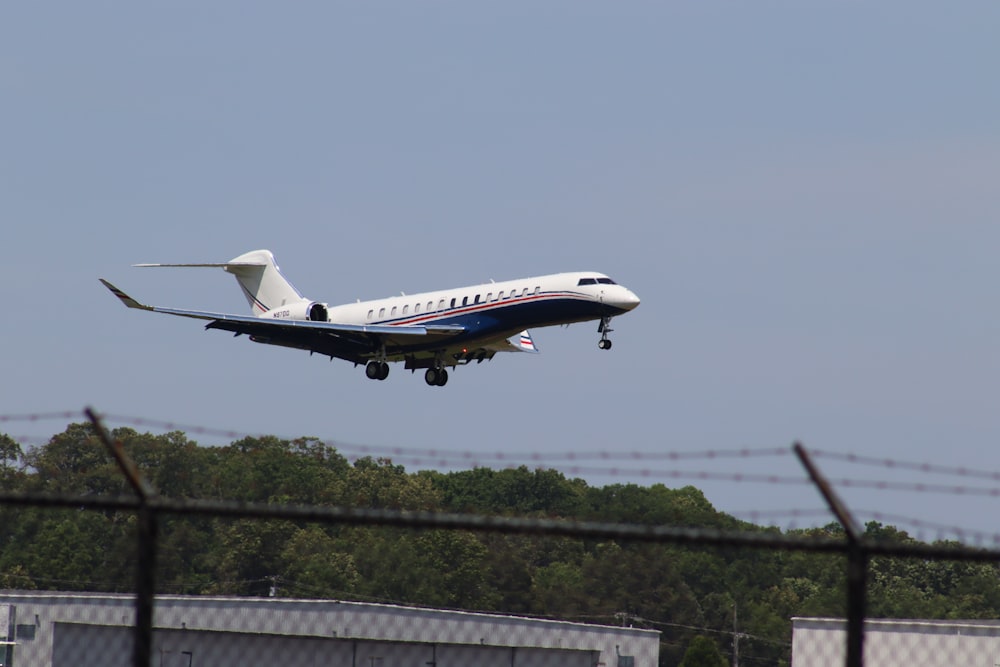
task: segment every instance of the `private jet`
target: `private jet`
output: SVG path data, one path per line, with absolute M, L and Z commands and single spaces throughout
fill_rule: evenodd
M 333 306 L 305 298 L 281 273 L 270 250 L 254 250 L 224 263 L 180 264 L 136 264 L 140 267 L 200 267 L 221 268 L 236 278 L 251 309 L 250 316 L 144 305 L 101 277 L 100 281 L 129 308 L 209 321 L 204 328 L 233 332 L 235 336 L 247 335 L 252 342 L 299 349 L 364 366 L 368 379 L 386 380 L 390 362 L 403 362 L 406 371 L 424 370 L 424 379 L 429 386 L 444 386 L 448 380 L 448 369 L 492 359 L 498 351 L 538 353 L 529 329 L 597 320 L 600 350 L 611 350 L 611 319 L 635 308 L 641 300 L 631 291 L 600 272 L 560 273 L 380 299 Z

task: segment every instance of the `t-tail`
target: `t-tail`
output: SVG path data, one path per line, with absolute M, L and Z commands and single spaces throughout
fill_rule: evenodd
M 278 307 L 301 302 L 305 300 L 295 287 L 282 275 L 270 250 L 255 250 L 239 256 L 225 263 L 171 264 L 136 264 L 141 267 L 213 267 L 222 268 L 235 276 L 254 315 L 260 315 Z

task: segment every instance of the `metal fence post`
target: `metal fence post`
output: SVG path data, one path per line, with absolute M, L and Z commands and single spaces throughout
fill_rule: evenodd
M 157 513 L 148 503 L 157 496 L 155 489 L 140 473 L 134 462 L 127 456 L 120 442 L 114 441 L 96 413 L 89 407 L 84 410 L 102 442 L 109 451 L 139 498 L 139 506 L 137 512 L 137 561 L 136 584 L 136 621 L 133 643 L 133 667 L 151 667 L 152 639 L 155 584 L 155 571 L 157 548 Z
M 832 511 L 844 529 L 847 537 L 847 622 L 846 667 L 863 667 L 864 622 L 866 611 L 866 590 L 868 562 L 868 553 L 863 542 L 863 533 L 855 520 L 827 480 L 814 465 L 802 444 L 797 442 L 793 449 Z

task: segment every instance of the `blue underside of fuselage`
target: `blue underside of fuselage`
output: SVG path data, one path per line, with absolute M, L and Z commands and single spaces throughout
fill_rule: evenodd
M 574 299 L 560 299 L 547 301 L 519 304 L 451 317 L 446 317 L 434 323 L 459 325 L 467 328 L 467 333 L 457 336 L 456 339 L 474 339 L 511 332 L 510 336 L 527 328 L 555 325 L 597 319 L 603 316 L 614 316 L 625 311 L 611 308 L 599 303 Z
M 437 325 L 458 325 L 466 328 L 463 333 L 447 336 L 401 336 L 395 339 L 390 335 L 385 338 L 362 334 L 331 334 L 312 331 L 295 332 L 277 337 L 272 336 L 255 338 L 256 342 L 299 348 L 360 363 L 380 350 L 381 344 L 385 341 L 385 353 L 388 357 L 432 355 L 444 349 L 467 346 L 471 349 L 487 342 L 507 338 L 525 329 L 594 320 L 623 314 L 625 310 L 590 300 L 577 298 L 543 298 L 539 300 L 495 306 L 487 305 L 456 308 L 454 314 L 443 312 L 414 324 Z

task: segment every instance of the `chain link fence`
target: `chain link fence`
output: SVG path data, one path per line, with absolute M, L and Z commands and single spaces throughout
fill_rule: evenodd
M 0 666 L 37 667 L 80 665 L 187 667 L 261 664 L 381 666 L 424 665 L 439 667 L 463 665 L 629 667 L 663 665 L 766 665 L 808 667 L 879 665 L 1000 665 L 1000 622 L 988 619 L 938 621 L 870 618 L 873 581 L 883 574 L 878 564 L 887 559 L 996 564 L 1000 552 L 953 543 L 898 543 L 873 541 L 862 535 L 814 468 L 809 472 L 845 528 L 844 538 L 768 532 L 396 510 L 165 498 L 157 496 L 92 415 L 96 427 L 132 487 L 132 494 L 118 496 L 0 493 L 0 511 L 70 512 L 82 522 L 91 514 L 123 516 L 134 526 L 134 561 L 120 565 L 131 572 L 133 587 L 114 593 L 0 590 Z M 786 644 L 740 632 L 734 607 L 732 629 L 724 639 L 706 643 L 706 655 L 696 663 L 696 636 L 705 629 L 647 620 L 625 611 L 603 626 L 584 618 L 567 621 L 356 601 L 293 599 L 279 596 L 156 595 L 158 562 L 167 559 L 158 535 L 162 522 L 207 519 L 260 522 L 287 521 L 324 525 L 382 527 L 408 531 L 469 531 L 481 534 L 679 546 L 703 551 L 764 550 L 827 559 L 843 576 L 842 618 L 798 617 L 791 619 L 792 634 Z M 732 654 L 720 657 L 717 645 L 730 645 Z M 958 618 L 960 605 L 948 612 Z

